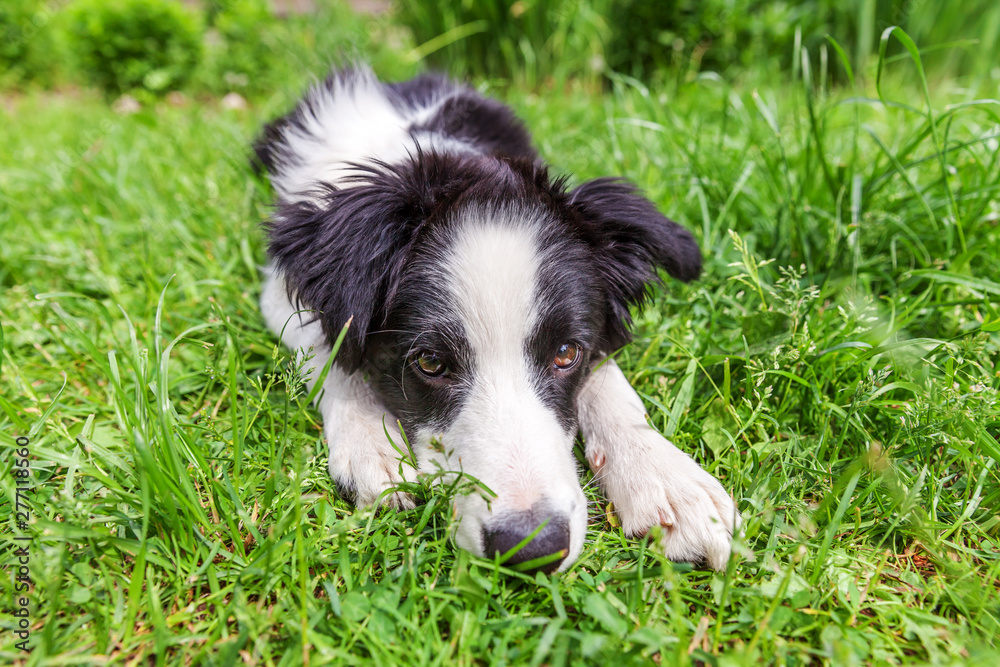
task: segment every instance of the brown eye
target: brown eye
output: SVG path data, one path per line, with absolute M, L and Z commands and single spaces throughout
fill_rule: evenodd
M 558 350 L 553 360 L 553 364 L 556 369 L 563 371 L 569 370 L 576 366 L 582 355 L 582 351 L 579 345 L 575 343 L 564 343 Z
M 415 356 L 413 363 L 422 374 L 428 377 L 438 377 L 444 374 L 446 370 L 444 363 L 437 355 L 432 352 L 424 351 Z

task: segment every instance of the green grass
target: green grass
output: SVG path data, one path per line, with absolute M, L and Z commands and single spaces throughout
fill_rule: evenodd
M 654 424 L 720 478 L 737 500 L 747 528 L 727 573 L 714 573 L 668 564 L 644 542 L 625 539 L 593 486 L 590 528 L 582 558 L 564 575 L 528 577 L 456 551 L 448 541 L 450 490 L 421 485 L 423 504 L 405 513 L 358 511 L 338 497 L 327 475 L 319 417 L 305 401 L 298 372 L 262 323 L 256 307 L 268 193 L 247 168 L 248 144 L 259 125 L 294 98 L 298 81 L 246 112 L 225 111 L 214 100 L 120 116 L 90 93 L 10 97 L 0 107 L 0 323 L 0 514 L 7 546 L 17 533 L 12 470 L 17 436 L 31 437 L 31 654 L 19 653 L 9 629 L 0 634 L 0 657 L 22 664 L 161 663 L 280 664 L 660 664 L 995 664 L 1000 656 L 1000 478 L 1000 364 L 1000 106 L 983 91 L 935 85 L 929 107 L 911 60 L 886 63 L 881 104 L 872 73 L 854 89 L 828 92 L 806 71 L 791 72 L 792 83 L 737 85 L 712 77 L 650 90 L 623 80 L 604 95 L 576 85 L 500 92 L 526 119 L 547 159 L 579 179 L 617 173 L 637 181 L 665 212 L 697 232 L 708 262 L 701 282 L 658 289 L 652 306 L 637 315 L 637 340 L 618 360 L 645 398 Z M 0 617 L 5 628 L 14 624 L 13 556 L 4 551 Z

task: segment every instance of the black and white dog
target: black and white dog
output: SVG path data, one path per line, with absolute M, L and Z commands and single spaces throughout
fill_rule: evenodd
M 537 535 L 508 562 L 521 563 L 559 554 L 544 570 L 566 569 L 580 554 L 586 533 L 587 507 L 572 449 L 578 429 L 585 438 L 585 455 L 603 492 L 614 504 L 626 535 L 637 536 L 661 524 L 665 554 L 673 560 L 705 560 L 712 568 L 725 568 L 739 518 L 733 502 L 719 482 L 647 424 L 644 405 L 609 355 L 630 340 L 630 306 L 642 302 L 659 266 L 683 282 L 699 276 L 701 253 L 690 233 L 667 219 L 628 182 L 605 177 L 568 189 L 563 179 L 551 179 L 532 146 L 526 129 L 507 107 L 438 75 L 425 75 L 397 85 L 380 83 L 366 67 L 337 71 L 308 91 L 292 112 L 268 125 L 254 148 L 277 193 L 276 210 L 268 226 L 271 261 L 260 302 L 267 323 L 289 348 L 313 355 L 306 365 L 313 379 L 328 360 L 332 341 L 349 320 L 350 328 L 317 400 L 329 446 L 329 471 L 341 491 L 363 506 L 382 501 L 394 507 L 413 507 L 413 498 L 392 488 L 420 472 L 463 471 L 491 491 L 456 497 L 457 545 L 479 556 L 506 552 L 537 530 Z M 397 419 L 409 440 L 418 469 L 405 462 L 385 434 L 402 444 Z

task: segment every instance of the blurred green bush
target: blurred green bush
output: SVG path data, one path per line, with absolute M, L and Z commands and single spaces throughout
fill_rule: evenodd
M 424 0 L 396 0 L 398 19 L 412 30 L 419 47 L 434 65 L 480 76 L 498 76 L 534 79 L 543 74 L 587 75 L 598 63 L 613 71 L 647 79 L 656 72 L 724 71 L 730 68 L 789 71 L 797 42 L 816 56 L 829 33 L 846 49 L 855 70 L 862 70 L 877 51 L 882 30 L 898 24 L 929 52 L 929 64 L 944 72 L 982 75 L 996 65 L 1000 49 L 1000 4 L 997 0 L 597 0 L 579 2 L 572 0 L 461 0 L 446 4 Z M 952 48 L 935 49 L 950 42 Z
M 42 0 L 0 0 L 0 86 L 18 85 L 30 80 L 46 84 L 51 83 L 59 58 L 56 53 L 57 45 L 53 38 L 51 22 L 55 12 Z
M 206 13 L 210 27 L 205 47 L 204 66 L 198 77 L 200 86 L 217 93 L 235 91 L 254 93 L 268 90 L 279 83 L 276 76 L 279 55 L 282 51 L 282 26 L 275 19 L 267 0 L 217 0 L 206 4 Z
M 199 63 L 202 43 L 202 24 L 199 16 L 180 3 L 167 0 L 76 0 L 67 10 L 65 29 L 70 48 L 76 53 L 81 71 L 91 83 L 112 94 L 138 90 L 160 93 L 183 86 Z
M 5 74 L 9 73 L 25 59 L 30 43 L 30 37 L 35 28 L 33 21 L 40 2 L 33 2 L 29 0 L 0 0 L 0 66 Z
M 642 77 L 657 69 L 721 71 L 731 66 L 765 66 L 772 58 L 791 58 L 796 30 L 809 41 L 816 35 L 822 36 L 827 27 L 825 17 L 815 9 L 816 2 L 771 2 L 764 0 L 631 0 L 621 3 L 621 12 L 613 37 L 608 46 L 608 65 L 612 70 Z
M 155 95 L 174 89 L 213 94 L 235 91 L 254 96 L 297 87 L 338 61 L 365 59 L 388 77 L 402 77 L 419 67 L 432 66 L 462 76 L 508 79 L 530 86 L 547 80 L 564 81 L 572 78 L 599 86 L 616 72 L 645 80 L 668 77 L 684 80 L 701 71 L 727 72 L 727 79 L 746 73 L 771 77 L 795 71 L 796 44 L 807 49 L 817 74 L 842 72 L 825 38 L 831 34 L 846 51 L 856 72 L 864 70 L 878 50 L 879 35 L 890 25 L 901 25 L 923 49 L 925 66 L 938 75 L 990 76 L 1000 60 L 1000 3 L 995 0 L 456 0 L 448 3 L 426 0 L 393 0 L 393 12 L 358 14 L 343 0 L 315 0 L 315 13 L 275 16 L 272 0 L 203 0 L 189 5 L 178 0 L 0 0 L 0 87 L 88 82 L 112 94 L 138 90 Z M 902 52 L 900 44 L 892 39 L 889 56 Z
M 459 0 L 447 4 L 422 0 L 396 0 L 397 19 L 412 31 L 418 46 L 416 52 L 437 67 L 457 73 L 494 77 L 526 79 L 529 84 L 544 76 L 556 77 L 599 75 L 604 67 L 604 46 L 612 33 L 608 23 L 617 21 L 612 0 L 593 0 L 578 2 L 567 0 Z

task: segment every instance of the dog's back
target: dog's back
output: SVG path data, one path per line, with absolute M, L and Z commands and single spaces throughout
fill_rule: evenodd
M 254 147 L 258 161 L 268 172 L 279 196 L 287 201 L 306 196 L 322 183 L 341 187 L 357 165 L 375 162 L 391 164 L 404 160 L 420 151 L 509 155 L 534 159 L 535 155 L 528 132 L 508 108 L 440 75 L 426 74 L 402 83 L 386 84 L 377 80 L 371 70 L 361 67 L 337 70 L 312 87 L 291 112 L 267 125 Z

